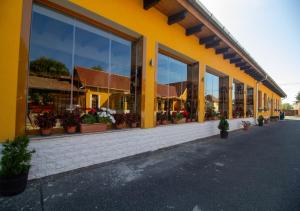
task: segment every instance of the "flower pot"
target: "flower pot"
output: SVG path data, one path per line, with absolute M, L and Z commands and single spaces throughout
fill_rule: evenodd
M 52 128 L 41 128 L 40 131 L 41 135 L 44 136 L 48 136 L 52 134 Z
M 160 121 L 158 121 L 157 120 L 156 125 L 160 125 Z
M 70 126 L 66 128 L 66 132 L 69 134 L 72 134 L 76 132 L 76 126 Z
M 249 126 L 247 125 L 243 127 L 244 130 L 248 130 L 249 128 Z
M 81 124 L 80 127 L 80 132 L 83 133 L 101 132 L 106 131 L 107 129 L 107 124 L 103 123 L 97 123 L 93 124 Z
M 136 128 L 137 127 L 137 123 L 135 122 L 133 124 L 132 122 L 130 126 L 132 127 L 130 128 Z
M 190 120 L 192 119 L 187 118 L 186 121 L 187 123 L 192 121 Z
M 168 123 L 168 121 L 166 120 L 162 120 L 161 123 L 163 125 L 167 125 Z
M 224 139 L 227 139 L 228 137 L 228 131 L 224 130 L 223 132 L 221 129 L 220 133 L 220 137 Z
M 184 123 L 186 122 L 186 118 L 184 118 L 177 120 L 176 118 L 175 123 L 179 124 Z
M 119 123 L 121 124 L 116 124 L 116 128 L 118 129 L 122 129 L 125 128 L 126 124 L 124 123 Z
M 193 119 L 190 121 L 194 122 L 197 120 Z
M 28 172 L 15 176 L 9 177 L 1 176 L 0 179 L 0 195 L 7 196 L 12 196 L 23 192 L 25 189 L 27 185 L 28 177 Z

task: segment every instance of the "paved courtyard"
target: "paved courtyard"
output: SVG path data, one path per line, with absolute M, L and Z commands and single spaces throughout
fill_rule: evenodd
M 253 127 L 248 131 L 239 130 L 231 132 L 228 140 L 222 140 L 216 136 L 198 140 L 170 148 L 135 156 L 50 177 L 31 181 L 25 193 L 9 198 L 0 197 L 0 210 L 150 210 L 189 210 L 193 211 L 220 210 L 300 210 L 300 121 L 295 119 L 271 123 L 263 127 Z

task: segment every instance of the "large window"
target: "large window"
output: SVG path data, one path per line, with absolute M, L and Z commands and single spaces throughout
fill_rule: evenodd
M 244 117 L 244 84 L 236 80 L 233 80 L 232 89 L 232 117 L 235 118 L 240 118 Z
M 141 75 L 132 61 L 137 61 L 132 57 L 136 48 L 135 44 L 131 42 L 67 16 L 40 6 L 34 4 L 33 8 L 30 43 L 30 62 L 27 119 L 26 126 L 28 130 L 38 128 L 34 123 L 35 115 L 45 112 L 52 112 L 56 115 L 60 115 L 67 110 L 73 110 L 77 108 L 83 113 L 88 111 L 92 108 L 109 108 L 114 110 L 118 113 L 140 113 L 140 81 L 139 79 Z M 61 127 L 58 120 L 57 128 Z
M 219 118 L 220 116 L 224 116 L 228 119 L 228 77 L 224 76 L 218 76 L 209 72 L 206 72 L 205 75 L 205 119 L 208 120 L 215 120 Z
M 176 123 L 176 121 L 182 121 L 196 120 L 197 116 L 197 107 L 198 85 L 198 65 L 188 65 L 180 61 L 174 59 L 165 55 L 159 53 L 158 58 L 157 83 L 156 103 L 157 123 L 160 124 L 164 122 L 171 122 Z
M 247 101 L 246 116 L 249 117 L 253 117 L 254 115 L 254 89 L 251 87 L 247 86 L 247 99 L 246 97 Z

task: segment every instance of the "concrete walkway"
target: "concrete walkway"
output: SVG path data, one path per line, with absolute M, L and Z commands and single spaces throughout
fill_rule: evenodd
M 0 210 L 135 210 L 200 210 L 204 211 L 211 210 L 286 210 L 291 211 L 300 209 L 300 121 L 292 120 L 286 120 L 260 127 L 253 127 L 248 131 L 242 130 L 231 132 L 228 140 L 222 140 L 217 137 L 207 138 L 184 144 L 165 150 L 161 150 L 132 157 L 63 174 L 30 182 L 27 189 L 23 194 L 9 198 L 0 198 Z
M 218 126 L 219 120 L 200 123 L 189 123 L 183 124 L 162 126 L 148 129 L 134 129 L 122 130 L 96 134 L 80 134 L 65 136 L 61 136 L 38 139 L 31 140 L 30 147 L 34 148 L 37 152 L 33 155 L 32 162 L 32 167 L 30 171 L 29 178 L 34 179 L 68 171 L 110 161 L 118 159 L 164 148 L 184 143 L 201 138 L 208 137 L 219 133 Z M 240 129 L 242 120 L 254 122 L 253 118 L 239 119 L 229 120 L 231 130 Z

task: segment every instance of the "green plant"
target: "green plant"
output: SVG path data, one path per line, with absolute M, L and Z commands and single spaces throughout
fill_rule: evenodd
M 296 96 L 296 100 L 299 101 L 300 101 L 300 91 L 299 91 Z
M 218 129 L 222 130 L 220 131 L 225 131 L 229 130 L 229 124 L 225 117 L 221 117 L 218 127 Z
M 34 75 L 43 76 L 52 77 L 69 76 L 69 72 L 66 66 L 62 63 L 56 60 L 44 57 L 41 57 L 37 59 L 30 62 L 30 73 Z
M 137 123 L 138 121 L 138 115 L 135 113 L 127 113 L 126 116 L 126 123 L 129 125 L 133 123 Z
M 76 126 L 78 126 L 80 122 L 80 118 L 79 114 L 71 112 L 65 112 L 62 116 L 60 120 L 61 124 L 65 129 L 69 127 Z
M 263 125 L 264 119 L 264 118 L 261 114 L 258 118 L 258 121 L 259 125 Z
M 48 113 L 46 112 L 42 114 L 38 114 L 38 115 L 35 120 L 35 124 L 39 127 L 41 128 L 39 129 L 49 129 L 54 127 L 56 123 L 56 119 L 55 115 L 51 112 Z
M 5 177 L 9 177 L 16 176 L 18 175 L 27 173 L 29 171 L 31 158 L 33 153 L 36 151 L 32 150 L 28 150 L 29 138 L 26 136 L 20 136 L 22 137 L 17 137 L 12 141 L 10 143 L 8 139 L 6 143 L 3 144 L 2 155 L 2 157 L 0 163 L 0 175 Z
M 86 115 L 82 116 L 81 121 L 81 123 L 86 124 L 93 124 L 97 122 L 97 119 L 95 115 L 89 114 L 84 114 Z
M 125 114 L 119 113 L 115 114 L 114 113 L 115 123 L 117 125 L 119 125 L 125 123 L 126 119 L 126 118 Z

